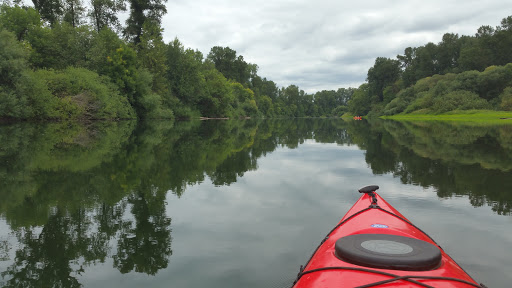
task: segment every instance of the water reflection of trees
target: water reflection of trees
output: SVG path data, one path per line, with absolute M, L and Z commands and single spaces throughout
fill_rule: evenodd
M 366 147 L 366 159 L 375 174 L 391 173 L 400 179 L 403 183 L 412 184 L 435 188 L 439 197 L 450 197 L 454 195 L 467 195 L 472 205 L 477 206 L 489 205 L 497 214 L 510 214 L 512 206 L 512 184 L 510 180 L 512 168 L 512 131 L 510 126 L 482 127 L 471 127 L 438 122 L 430 123 L 405 123 L 389 121 L 379 121 L 366 127 L 366 133 L 362 130 L 357 133 L 367 134 L 368 139 Z
M 26 227 L 15 229 L 15 234 L 21 246 L 16 252 L 16 257 L 12 265 L 1 276 L 10 276 L 6 287 L 80 287 L 79 282 L 75 276 L 83 272 L 83 266 L 96 261 L 104 262 L 108 249 L 108 240 L 103 233 L 91 233 L 94 223 L 90 214 L 84 209 L 77 209 L 71 213 L 59 207 L 54 207 L 41 229 L 36 229 L 32 227 Z
M 128 199 L 134 219 L 129 221 L 122 222 L 117 245 L 117 254 L 113 256 L 114 262 L 114 266 L 122 273 L 127 273 L 133 271 L 145 273 L 151 275 L 155 275 L 159 270 L 167 267 L 169 256 L 173 253 L 170 246 L 171 240 L 171 233 L 170 229 L 171 219 L 165 216 L 165 191 L 151 191 L 151 189 L 145 189 L 144 192 L 133 193 Z
M 165 198 L 168 191 L 180 196 L 188 186 L 203 182 L 209 176 L 216 185 L 226 185 L 234 182 L 247 171 L 257 169 L 256 159 L 263 154 L 274 150 L 280 141 L 276 141 L 271 125 L 260 131 L 256 121 L 210 121 L 206 122 L 158 122 L 146 123 L 122 122 L 81 125 L 75 123 L 25 124 L 0 126 L 0 139 L 5 143 L 0 150 L 0 161 L 7 164 L 0 166 L 0 180 L 3 184 L 0 197 L 6 201 L 0 202 L 0 214 L 9 224 L 19 243 L 19 247 L 10 267 L 1 273 L 7 287 L 71 287 L 80 286 L 78 279 L 88 266 L 111 259 L 111 264 L 122 273 L 137 272 L 153 275 L 168 265 L 172 254 L 171 219 L 165 214 Z M 257 133 L 269 133 L 260 142 Z
M 202 183 L 207 177 L 216 185 L 230 185 L 247 172 L 258 169 L 257 160 L 280 147 L 296 148 L 308 139 L 323 143 L 336 143 L 342 145 L 356 145 L 365 150 L 366 161 L 375 174 L 391 173 L 406 183 L 435 188 L 439 196 L 467 195 L 474 206 L 491 205 L 493 210 L 501 214 L 510 214 L 512 201 L 510 175 L 512 168 L 512 129 L 508 126 L 489 128 L 472 128 L 439 124 L 405 124 L 387 121 L 367 123 L 363 121 L 345 122 L 339 119 L 279 119 L 273 120 L 166 122 L 102 122 L 87 124 L 54 123 L 37 125 L 27 123 L 0 126 L 0 162 L 0 180 L 2 184 L 0 208 L 0 216 L 6 219 L 20 244 L 10 267 L 2 273 L 8 287 L 32 287 L 39 286 L 70 287 L 79 286 L 79 275 L 96 263 L 110 263 L 122 273 L 137 272 L 153 275 L 168 265 L 172 254 L 171 220 L 165 213 L 165 199 L 167 192 L 181 196 L 188 186 Z

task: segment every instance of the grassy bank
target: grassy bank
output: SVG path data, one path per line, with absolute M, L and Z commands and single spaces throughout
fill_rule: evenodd
M 447 121 L 470 122 L 480 123 L 485 124 L 512 124 L 512 112 L 506 111 L 475 110 L 468 110 L 464 111 L 452 111 L 447 113 L 439 114 L 401 114 L 389 116 L 382 116 L 381 119 L 389 119 L 401 121 Z

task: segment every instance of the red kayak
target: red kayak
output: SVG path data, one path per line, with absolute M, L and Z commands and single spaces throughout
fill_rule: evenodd
M 428 235 L 409 221 L 375 192 L 379 187 L 374 185 L 365 187 L 359 190 L 363 195 L 346 214 L 336 227 L 330 231 L 304 267 L 302 267 L 294 284 L 293 288 L 376 287 L 454 287 L 460 288 L 485 286 L 476 282 Z

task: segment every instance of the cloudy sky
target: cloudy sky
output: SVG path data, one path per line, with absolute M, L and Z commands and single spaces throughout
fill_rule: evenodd
M 259 75 L 275 82 L 280 87 L 294 84 L 309 93 L 326 89 L 357 87 L 365 81 L 367 71 L 378 57 L 394 58 L 398 54 L 402 54 L 405 48 L 421 46 L 429 42 L 438 43 L 445 32 L 456 33 L 460 35 L 474 35 L 478 27 L 483 25 L 498 26 L 503 18 L 512 15 L 512 7 L 507 0 L 467 1 L 437 0 L 425 1 L 407 0 L 364 0 L 360 1 L 308 0 L 255 0 L 251 1 L 217 0 L 168 0 L 167 7 L 168 13 L 163 17 L 164 41 L 168 43 L 177 37 L 186 48 L 198 49 L 206 56 L 213 46 L 227 46 L 235 50 L 249 62 L 259 65 Z

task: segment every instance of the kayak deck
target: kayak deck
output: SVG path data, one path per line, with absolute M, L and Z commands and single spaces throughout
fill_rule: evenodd
M 326 236 L 309 261 L 299 274 L 294 288 L 313 287 L 317 288 L 326 287 L 419 287 L 485 287 L 478 284 L 424 232 L 413 224 L 376 193 L 372 191 L 363 195 L 353 206 L 341 220 L 337 226 Z M 411 257 L 412 262 L 424 261 L 416 267 L 414 263 L 409 266 L 407 257 Z M 413 241 L 401 243 L 402 239 Z M 433 251 L 425 252 L 425 248 Z M 370 186 L 374 188 L 379 186 Z M 346 247 L 351 245 L 355 247 Z

